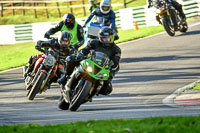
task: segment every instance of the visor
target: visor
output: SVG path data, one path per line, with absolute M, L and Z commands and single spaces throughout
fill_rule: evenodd
M 102 6 L 102 10 L 107 11 L 111 8 L 108 6 Z

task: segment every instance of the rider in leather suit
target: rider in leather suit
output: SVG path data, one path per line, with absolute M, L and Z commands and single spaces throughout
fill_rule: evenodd
M 182 5 L 180 4 L 175 0 L 166 0 L 166 2 L 170 3 L 171 1 L 172 6 L 179 12 L 181 17 L 183 18 L 181 19 L 186 19 L 186 17 L 183 11 Z M 148 0 L 148 8 L 150 8 L 152 6 L 153 0 Z M 161 0 L 156 0 L 156 4 L 157 3 Z
M 95 8 L 85 22 L 86 23 L 82 26 L 85 27 L 88 22 L 94 17 L 92 16 L 96 16 L 101 17 L 106 19 L 104 20 L 108 20 L 105 22 L 105 26 L 110 26 L 111 24 L 111 28 L 114 30 L 115 36 L 115 40 L 118 40 L 119 38 L 119 36 L 117 34 L 118 30 L 117 32 L 117 28 L 115 22 L 115 14 L 113 10 L 111 9 L 111 5 L 110 0 L 102 0 L 100 4 L 100 7 Z
M 83 45 L 84 41 L 84 34 L 83 27 L 81 25 L 80 26 L 76 20 L 75 22 L 75 18 L 73 14 L 68 13 L 63 16 L 63 21 L 60 21 L 55 27 L 50 29 L 45 33 L 44 37 L 49 39 L 50 37 L 50 35 L 52 35 L 59 31 L 65 31 L 69 32 L 72 36 L 72 40 L 71 43 L 73 47 L 74 45 L 74 48 L 78 50 L 79 47 Z
M 64 67 L 58 68 L 57 73 L 58 78 L 62 77 L 63 76 L 65 72 L 64 68 L 65 64 L 65 62 L 64 62 L 66 57 L 73 54 L 74 53 L 74 49 L 71 44 L 71 38 L 72 40 L 71 34 L 66 31 L 63 31 L 59 37 L 60 38 L 56 39 L 54 38 L 47 41 L 43 41 L 39 40 L 36 44 L 35 47 L 38 51 L 42 51 L 44 50 L 40 48 L 50 48 L 54 51 L 55 50 L 59 51 L 62 55 L 59 59 L 60 64 Z M 38 58 L 37 54 L 36 56 L 32 56 L 30 57 L 28 62 L 29 64 L 27 70 L 24 75 L 24 78 L 26 78 L 27 74 L 33 70 L 35 62 L 36 62 Z
M 119 64 L 121 56 L 121 50 L 114 42 L 114 33 L 112 29 L 108 27 L 103 27 L 99 32 L 99 39 L 90 40 L 85 48 L 84 48 L 80 51 L 79 51 L 78 55 L 74 56 L 68 56 L 66 60 L 67 61 L 66 66 L 66 72 L 67 76 L 71 75 L 76 65 L 77 67 L 85 55 L 86 55 L 91 51 L 89 50 L 93 50 L 106 53 L 107 55 L 113 63 L 113 64 L 110 70 L 110 75 L 109 80 L 105 81 L 103 86 L 99 94 L 106 95 L 110 94 L 112 91 L 112 86 L 111 82 L 116 73 L 119 71 Z M 63 86 L 65 84 L 64 82 Z

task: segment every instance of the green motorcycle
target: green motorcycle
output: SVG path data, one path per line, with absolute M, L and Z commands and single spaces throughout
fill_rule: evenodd
M 63 110 L 67 110 L 76 111 L 80 106 L 80 105 L 89 101 L 92 101 L 92 97 L 95 95 L 98 95 L 98 93 L 102 87 L 104 83 L 104 81 L 108 80 L 110 71 L 110 66 L 111 68 L 112 63 L 106 54 L 102 52 L 94 52 L 94 51 L 90 53 L 91 54 L 79 63 L 81 64 L 77 67 L 75 69 L 71 75 L 67 83 L 63 89 L 61 89 L 61 96 L 58 103 L 58 107 Z

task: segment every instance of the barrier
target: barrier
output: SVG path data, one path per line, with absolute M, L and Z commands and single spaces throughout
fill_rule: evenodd
M 45 22 L 41 23 L 24 24 L 16 25 L 1 25 L 0 28 L 0 37 L 1 35 L 0 41 L 0 45 L 9 44 L 13 44 L 23 42 L 35 41 L 39 40 L 44 39 L 43 37 L 46 31 L 51 27 L 55 26 L 58 22 Z M 134 23 L 137 23 L 138 27 L 150 26 L 154 25 L 158 25 L 158 23 L 155 18 L 155 8 L 147 8 L 147 6 L 139 6 L 141 7 L 128 8 L 122 9 L 115 11 L 116 15 L 116 24 L 118 28 L 123 29 L 135 29 Z M 183 6 L 183 8 L 187 18 L 191 17 L 198 16 L 200 15 L 200 0 L 188 0 L 182 1 L 184 0 L 178 0 Z M 79 24 L 83 24 L 86 18 L 78 18 L 75 20 L 77 20 Z M 53 36 L 57 37 L 59 33 L 58 33 Z

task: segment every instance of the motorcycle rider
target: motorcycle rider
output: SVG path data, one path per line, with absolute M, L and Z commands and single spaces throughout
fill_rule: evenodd
M 86 25 L 93 17 L 94 16 L 105 18 L 105 20 L 108 20 L 105 22 L 105 26 L 110 26 L 111 24 L 111 28 L 114 30 L 115 36 L 114 36 L 116 41 L 117 39 L 118 41 L 119 37 L 117 34 L 118 30 L 117 32 L 117 28 L 115 22 L 115 14 L 113 10 L 111 9 L 111 5 L 110 0 L 102 0 L 100 3 L 100 7 L 95 8 L 90 15 L 86 20 L 83 26 L 84 28 Z
M 165 0 L 166 2 L 171 3 L 174 8 L 179 12 L 181 17 L 183 18 L 181 19 L 186 19 L 186 17 L 183 11 L 182 5 L 180 4 L 175 0 Z M 148 0 L 148 7 L 149 9 L 152 5 L 154 0 Z M 162 0 L 155 0 L 155 3 L 160 4 L 158 3 Z
M 66 31 L 70 33 L 72 37 L 71 43 L 74 47 L 74 48 L 78 50 L 79 47 L 83 45 L 84 41 L 84 36 L 83 32 L 84 34 L 83 27 L 81 25 L 80 26 L 76 20 L 75 22 L 75 18 L 73 14 L 69 13 L 68 13 L 63 16 L 63 21 L 60 21 L 55 27 L 50 29 L 45 33 L 44 37 L 48 39 L 50 38 L 50 35 L 52 35 L 59 31 Z
M 59 51 L 62 55 L 62 59 L 60 56 L 59 61 L 60 65 L 65 66 L 65 64 L 64 62 L 66 57 L 73 54 L 74 53 L 74 49 L 71 44 L 71 42 L 72 38 L 70 33 L 66 31 L 62 31 L 59 37 L 60 38 L 56 38 L 50 39 L 47 41 L 42 41 L 40 40 L 36 42 L 35 48 L 39 51 L 43 52 L 44 50 L 41 48 L 51 48 L 53 52 L 54 51 Z M 36 56 L 32 56 L 30 57 L 28 62 L 29 64 L 27 70 L 24 75 L 24 80 L 30 72 L 32 72 L 33 69 L 36 61 L 37 61 L 38 57 L 37 54 Z M 65 71 L 64 68 L 65 67 L 59 67 L 57 71 L 57 75 L 59 79 L 61 77 L 63 76 Z M 50 88 L 50 84 L 54 81 L 50 81 L 49 86 Z
M 98 2 L 96 1 L 98 0 L 89 0 L 89 2 L 91 5 L 89 9 L 90 13 L 92 13 L 92 12 L 95 8 L 100 7 L 100 3 Z
M 88 54 L 91 51 L 89 50 L 94 50 L 100 52 L 104 52 L 110 59 L 113 63 L 113 65 L 111 66 L 109 79 L 106 81 L 104 81 L 104 84 L 102 88 L 99 93 L 99 94 L 106 95 L 110 94 L 112 91 L 112 83 L 111 85 L 112 80 L 115 75 L 119 70 L 119 63 L 121 56 L 121 50 L 114 42 L 114 34 L 113 30 L 109 27 L 106 26 L 106 27 L 101 28 L 99 32 L 99 39 L 95 39 L 88 41 L 88 43 L 86 47 L 79 51 L 80 52 L 76 55 L 68 56 L 66 59 L 66 77 L 70 77 L 68 76 L 71 75 L 75 67 L 79 65 L 81 60 L 83 60 L 84 56 Z M 63 82 L 63 87 L 66 83 Z

